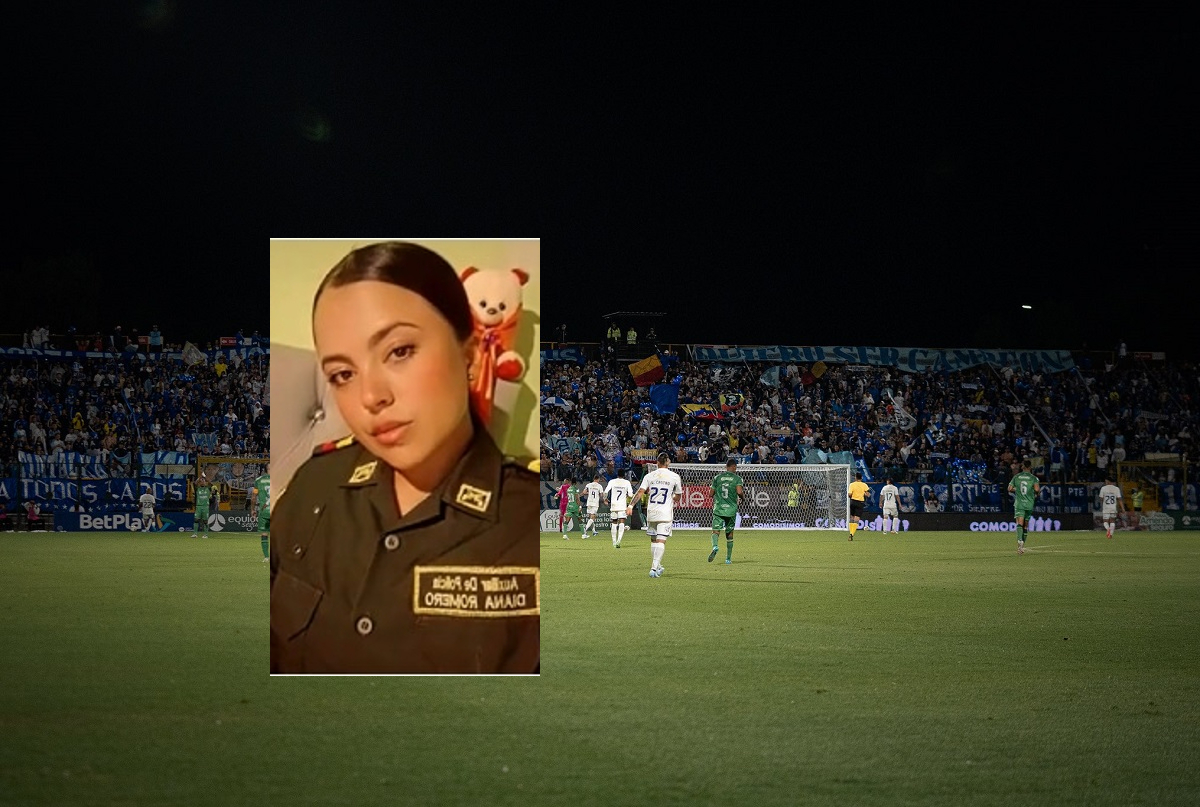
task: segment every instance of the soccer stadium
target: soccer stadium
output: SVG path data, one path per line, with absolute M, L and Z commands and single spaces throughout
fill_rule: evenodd
M 1199 793 L 1189 758 L 1198 746 L 1195 618 L 1200 568 L 1195 401 L 1200 391 L 1194 365 L 1154 352 L 1067 350 L 764 345 L 672 344 L 669 315 L 625 310 L 595 323 L 596 341 L 542 343 L 542 567 L 558 611 L 544 639 L 573 675 L 605 681 L 583 709 L 597 737 L 619 738 L 620 750 L 668 741 L 670 762 L 697 793 L 846 804 L 1184 803 Z M 618 527 L 602 494 L 597 508 L 585 485 L 612 493 L 615 479 L 649 483 L 661 452 L 681 481 L 664 550 L 652 555 L 646 497 Z M 713 531 L 718 478 L 732 459 L 742 488 L 731 533 Z M 1010 485 L 1027 460 L 1039 484 L 1027 530 L 1018 534 Z M 869 490 L 857 533 L 848 528 L 847 487 L 858 473 Z M 1109 535 L 1099 493 L 1110 477 L 1124 496 Z M 898 519 L 885 519 L 879 495 L 888 479 L 898 491 Z M 638 706 L 608 715 L 613 687 L 626 691 Z
M 250 532 L 254 481 L 267 470 L 269 437 L 269 345 L 259 334 L 218 336 L 203 345 L 165 343 L 156 326 L 144 335 L 122 333 L 119 325 L 108 335 L 52 334 L 47 326 L 24 335 L 22 347 L 5 349 L 2 371 L 6 428 L 0 440 L 0 455 L 7 473 L 0 488 L 0 523 L 9 530 L 64 533 L 131 532 L 164 537 L 227 535 Z M 197 496 L 211 510 L 205 522 L 195 522 Z

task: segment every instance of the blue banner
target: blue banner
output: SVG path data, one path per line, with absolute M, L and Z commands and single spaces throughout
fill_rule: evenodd
M 143 527 L 140 512 L 124 512 L 100 514 L 88 512 L 84 513 L 64 512 L 54 514 L 55 530 L 59 532 L 77 532 L 110 531 L 141 532 Z M 155 523 L 149 532 L 169 532 L 173 533 L 191 531 L 195 522 L 194 512 L 156 512 Z
M 657 414 L 673 414 L 678 407 L 679 389 L 681 384 L 675 383 L 651 385 L 649 396 L 652 406 Z
M 864 365 L 894 367 L 907 372 L 940 371 L 951 372 L 984 365 L 1000 368 L 1010 367 L 1015 370 L 1053 372 L 1069 370 L 1076 366 L 1069 350 L 950 350 L 919 348 L 844 346 L 753 346 L 698 345 L 688 347 L 693 360 L 700 362 L 738 362 L 745 361 L 850 363 Z
M 545 443 L 552 449 L 561 452 L 569 452 L 579 454 L 581 447 L 581 442 L 577 439 L 559 436 L 553 436 L 546 438 Z
M 925 512 L 981 512 L 1012 513 L 1012 497 L 1007 494 L 1007 485 L 976 483 L 924 484 L 898 484 L 900 513 Z M 1085 484 L 1073 485 L 1043 485 L 1034 508 L 1035 514 L 1085 514 L 1091 512 L 1092 499 Z M 879 511 L 878 496 L 884 482 L 868 483 L 870 491 L 867 501 L 867 510 Z
M 1158 484 L 1161 509 L 1173 511 L 1178 510 L 1185 510 L 1192 511 L 1199 510 L 1197 494 L 1197 484 L 1189 482 L 1186 486 L 1179 482 Z M 1126 503 L 1128 508 L 1133 506 L 1127 496 Z
M 69 511 L 80 501 L 88 512 L 99 513 L 126 511 L 136 508 L 138 497 L 147 490 L 153 493 L 159 506 L 169 497 L 181 503 L 188 492 L 185 479 L 166 479 L 140 482 L 132 478 L 120 478 L 78 481 L 64 478 L 18 479 L 0 477 L 0 508 L 8 509 L 8 503 L 20 504 L 29 501 L 38 503 L 42 510 Z
M 134 358 L 144 360 L 148 357 L 144 345 L 139 352 L 128 350 L 123 352 L 103 351 L 87 351 L 53 350 L 9 347 L 0 349 L 0 356 L 14 359 L 33 358 L 62 359 L 80 359 L 89 358 L 117 360 L 123 358 Z M 244 359 L 260 356 L 269 356 L 269 348 L 253 347 L 232 347 L 202 351 L 211 364 L 219 356 L 229 360 L 236 354 Z M 163 352 L 162 358 L 183 360 L 183 352 Z
M 581 365 L 585 363 L 586 359 L 583 348 L 579 347 L 569 347 L 560 349 L 540 350 L 540 361 L 544 363 L 550 361 L 572 361 Z
M 78 476 L 90 478 L 109 478 L 109 473 L 101 459 L 73 451 L 50 455 L 41 455 L 18 451 L 18 458 L 22 476 L 29 478 L 74 478 Z M 141 475 L 146 476 L 154 475 L 154 464 L 191 465 L 192 461 L 187 452 L 161 451 L 157 452 L 130 453 L 126 462 L 128 473 L 137 473 L 139 463 Z M 180 473 L 166 478 L 184 478 Z

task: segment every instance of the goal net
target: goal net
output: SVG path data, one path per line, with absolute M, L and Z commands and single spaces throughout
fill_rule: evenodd
M 848 489 L 851 466 L 827 464 L 779 465 L 739 464 L 737 472 L 743 479 L 743 495 L 738 507 L 736 529 L 844 529 L 848 521 Z M 674 527 L 682 529 L 712 529 L 713 506 L 711 484 L 714 477 L 726 469 L 721 464 L 673 463 L 668 467 L 680 475 L 683 486 L 681 504 L 674 512 Z

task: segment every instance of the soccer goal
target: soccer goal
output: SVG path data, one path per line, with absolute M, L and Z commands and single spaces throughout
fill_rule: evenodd
M 818 464 L 767 465 L 747 464 L 738 466 L 737 473 L 743 478 L 743 496 L 738 508 L 737 529 L 844 529 L 848 521 L 848 487 L 851 473 L 849 465 Z M 682 529 L 710 529 L 712 525 L 712 479 L 726 469 L 721 464 L 672 463 L 669 468 L 680 475 L 683 486 L 682 502 L 674 514 L 674 527 Z

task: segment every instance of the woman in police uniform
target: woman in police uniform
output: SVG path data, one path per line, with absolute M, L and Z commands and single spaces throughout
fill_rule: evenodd
M 476 345 L 468 300 L 454 269 L 433 251 L 411 243 L 388 242 L 356 249 L 334 266 L 321 283 L 314 298 L 313 331 L 318 360 L 352 436 L 318 448 L 291 478 L 274 509 L 270 553 L 271 587 L 270 644 L 271 673 L 534 673 L 539 671 L 539 486 L 537 474 L 505 459 L 469 405 L 469 382 L 476 369 Z

